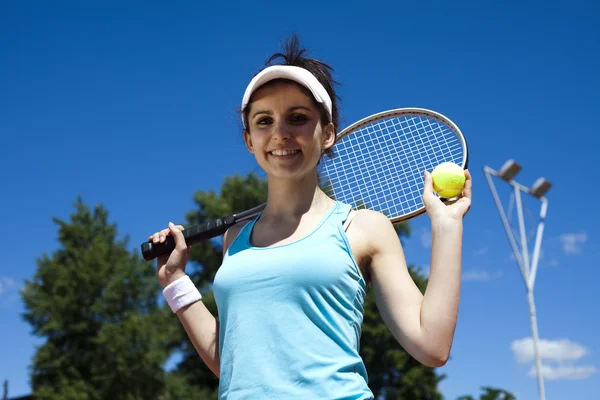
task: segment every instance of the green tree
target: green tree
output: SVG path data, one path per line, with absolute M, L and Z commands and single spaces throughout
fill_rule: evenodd
M 38 267 L 32 280 L 26 282 L 22 295 L 25 305 L 24 319 L 31 324 L 34 333 L 45 339 L 45 343 L 38 348 L 33 358 L 31 368 L 31 381 L 35 399 L 154 399 L 164 388 L 164 364 L 168 356 L 167 338 L 175 329 L 168 322 L 168 313 L 158 305 L 160 290 L 153 266 L 128 250 L 127 239 L 117 239 L 117 225 L 108 223 L 108 212 L 100 205 L 91 210 L 79 197 L 74 204 L 75 210 L 68 222 L 55 218 L 60 246 L 52 255 L 43 254 L 37 261 Z
M 516 397 L 511 393 L 502 389 L 494 388 L 495 387 L 485 386 L 481 388 L 484 393 L 480 394 L 479 400 L 516 400 Z M 467 395 L 457 398 L 457 400 L 475 400 L 474 396 Z
M 372 291 L 368 290 L 365 305 L 365 315 L 361 345 L 361 354 L 365 361 L 370 379 L 370 388 L 382 399 L 441 399 L 441 395 L 437 389 L 437 384 L 443 377 L 437 375 L 434 369 L 422 365 L 412 358 L 404 349 L 399 346 L 382 321 L 377 310 Z M 194 198 L 198 208 L 187 215 L 187 221 L 190 225 L 251 208 L 266 201 L 267 187 L 266 182 L 252 173 L 245 177 L 236 176 L 227 178 L 218 193 L 211 191 L 197 193 Z M 198 286 L 204 289 L 203 295 L 209 309 L 217 316 L 217 311 L 210 287 L 214 277 L 221 263 L 222 255 L 221 240 L 207 242 L 192 248 L 190 255 L 191 264 L 189 272 Z M 184 340 L 179 348 L 183 357 L 175 372 L 190 385 L 200 388 L 213 388 L 213 399 L 218 385 L 218 380 L 203 363 L 188 340 Z M 426 278 L 419 274 L 417 268 L 411 267 L 410 272 L 422 291 L 426 288 Z M 395 224 L 396 230 L 401 238 L 407 238 L 410 232 L 408 223 Z

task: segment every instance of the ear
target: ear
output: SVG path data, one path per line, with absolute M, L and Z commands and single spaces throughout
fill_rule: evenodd
M 336 137 L 334 124 L 330 121 L 323 129 L 323 136 L 322 149 L 325 150 L 330 149 L 334 145 Z
M 244 141 L 248 150 L 253 154 L 254 153 L 252 141 L 251 136 L 248 130 L 246 129 L 244 129 L 242 134 L 243 134 Z

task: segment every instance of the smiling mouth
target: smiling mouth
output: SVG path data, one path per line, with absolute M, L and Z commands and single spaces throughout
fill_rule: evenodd
M 280 150 L 274 150 L 269 152 L 270 155 L 278 156 L 279 157 L 284 156 L 288 156 L 300 153 L 300 150 L 282 149 L 278 149 Z

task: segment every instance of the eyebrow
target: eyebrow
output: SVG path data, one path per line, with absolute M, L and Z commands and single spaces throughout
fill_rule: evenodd
M 298 109 L 303 109 L 308 111 L 312 111 L 311 108 L 304 106 L 300 105 L 296 105 L 291 107 L 287 109 L 288 112 L 297 110 Z M 258 110 L 252 114 L 251 119 L 255 117 L 260 114 L 272 115 L 273 113 L 272 111 L 268 110 Z

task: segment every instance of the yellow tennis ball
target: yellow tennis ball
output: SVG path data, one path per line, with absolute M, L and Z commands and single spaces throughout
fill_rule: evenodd
M 466 178 L 464 169 L 460 166 L 452 162 L 444 162 L 435 167 L 431 174 L 434 191 L 442 198 L 452 198 L 461 194 L 464 188 Z

